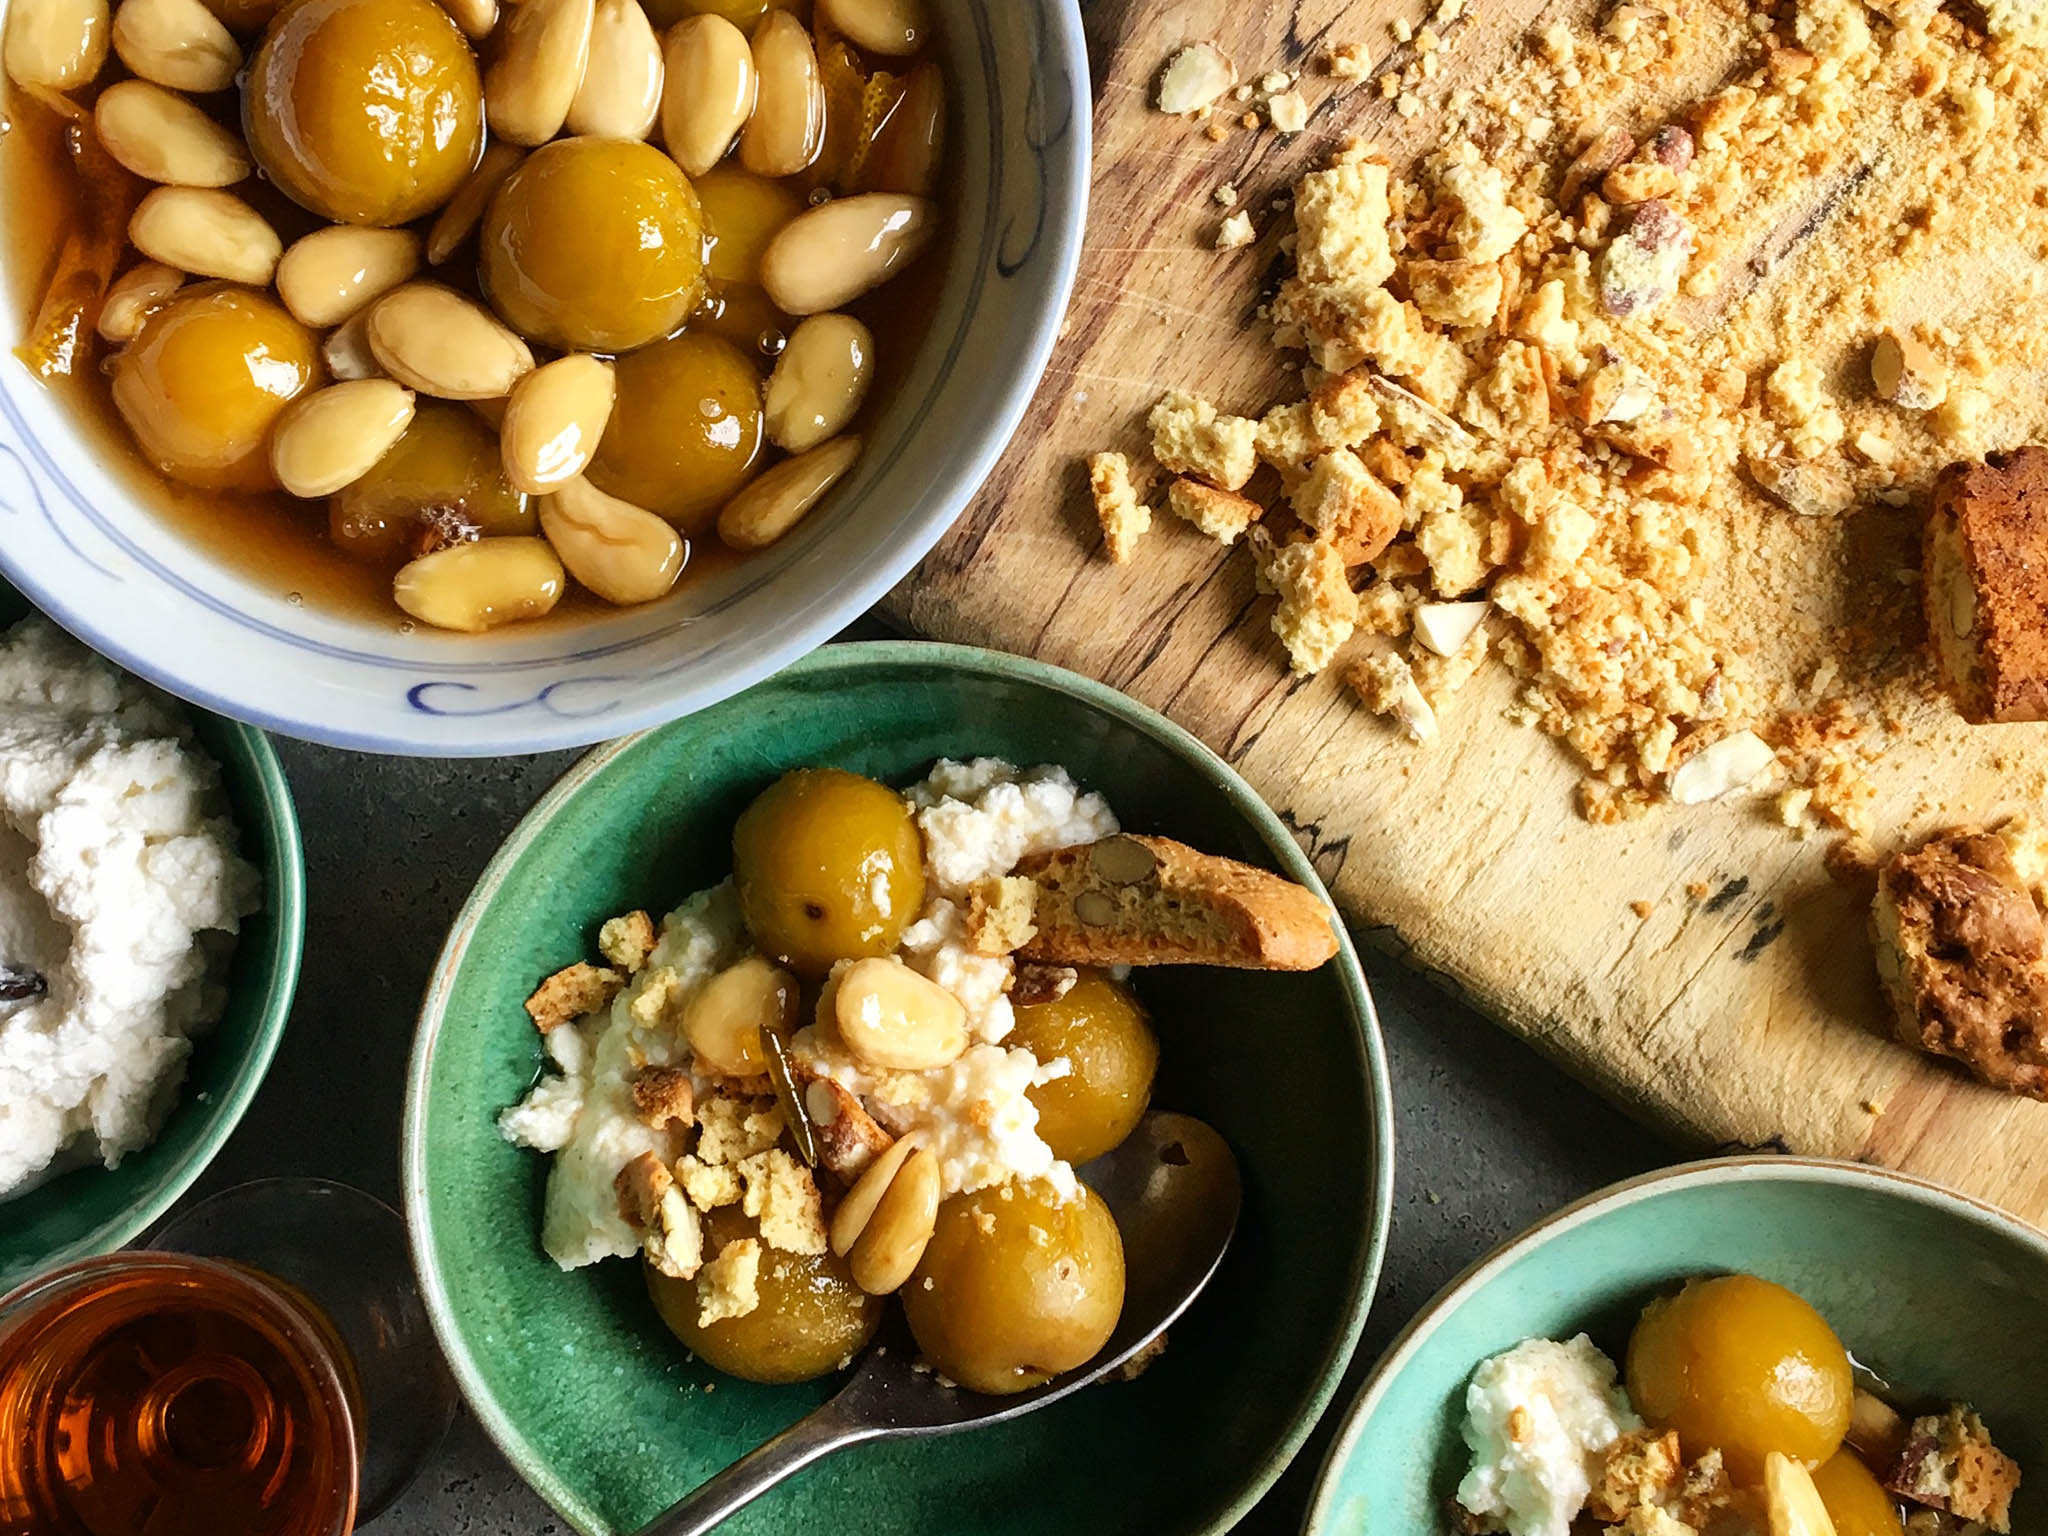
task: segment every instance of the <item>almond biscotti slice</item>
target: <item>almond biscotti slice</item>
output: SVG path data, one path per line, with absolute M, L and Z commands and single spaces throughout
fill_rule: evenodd
M 1320 897 L 1280 876 L 1163 838 L 1126 834 L 1025 859 L 1014 872 L 1035 882 L 1034 938 L 1018 952 L 1021 959 L 1049 965 L 1200 964 L 1249 969 L 1313 970 L 1336 955 L 1336 917 Z

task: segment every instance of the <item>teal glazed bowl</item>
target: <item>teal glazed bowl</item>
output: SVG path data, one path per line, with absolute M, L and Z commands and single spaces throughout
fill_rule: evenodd
M 233 1131 L 263 1080 L 285 1027 L 297 985 L 304 926 L 304 863 L 291 793 L 271 743 L 262 731 L 192 710 L 199 741 L 219 764 L 242 839 L 242 852 L 264 875 L 264 907 L 242 926 L 228 979 L 229 1005 L 218 1025 L 195 1043 L 177 1100 L 155 1141 L 110 1171 L 96 1164 L 65 1173 L 10 1200 L 0 1198 L 0 1293 L 49 1267 L 120 1248 L 156 1221 L 197 1178 Z M 0 582 L 0 630 L 35 611 L 14 589 Z
M 427 1307 L 470 1407 L 514 1465 L 575 1529 L 596 1536 L 631 1530 L 819 1404 L 833 1382 L 770 1389 L 722 1377 L 692 1360 L 656 1319 L 636 1264 L 619 1260 L 563 1274 L 537 1244 L 545 1159 L 502 1142 L 493 1121 L 535 1081 L 542 1055 L 521 1004 L 540 976 L 589 954 L 600 921 L 636 906 L 659 912 L 730 873 L 730 831 L 749 799 L 789 768 L 829 764 L 904 784 L 943 755 L 1063 763 L 1084 786 L 1104 792 L 1124 824 L 1266 866 L 1319 889 L 1313 870 L 1277 819 L 1223 762 L 1182 731 L 1109 689 L 1040 664 L 965 648 L 885 642 L 830 647 L 751 691 L 686 720 L 593 752 L 538 804 L 495 858 L 457 919 L 426 994 L 410 1072 L 402 1154 L 407 1213 Z M 1381 1261 L 1391 1189 L 1390 1091 L 1372 1006 L 1350 942 L 1317 973 L 1284 975 L 1194 969 L 1141 972 L 1137 984 L 1161 1031 L 1162 1061 L 1155 1103 L 1201 1115 L 1231 1140 L 1247 1179 L 1246 1216 L 1221 1274 L 1174 1333 L 1167 1353 L 1137 1382 L 1091 1389 L 1010 1424 L 933 1441 L 855 1448 L 781 1486 L 723 1527 L 740 1536 L 1014 1533 L 1204 1533 L 1225 1531 L 1278 1476 L 1328 1402 L 1357 1338 Z
M 1325 1462 L 1304 1528 L 1308 1536 L 1430 1536 L 1450 1530 L 1445 1510 L 1465 1467 L 1461 1430 L 1465 1385 L 1479 1362 L 1529 1337 L 1565 1338 L 1584 1330 L 1617 1360 L 1641 1305 L 1693 1275 L 1745 1271 L 1788 1286 L 1819 1309 L 1852 1355 L 1909 1400 L 1971 1402 L 2026 1475 L 2012 1513 L 2015 1532 L 2048 1529 L 2048 1237 L 1997 1210 L 1904 1175 L 1860 1165 L 1777 1156 L 1699 1162 L 1627 1182 L 1563 1210 L 1483 1260 L 1438 1296 L 1390 1347 L 1361 1392 Z

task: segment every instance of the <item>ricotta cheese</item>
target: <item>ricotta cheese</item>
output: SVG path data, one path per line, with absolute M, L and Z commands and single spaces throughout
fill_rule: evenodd
M 1498 1522 L 1512 1536 L 1566 1536 L 1590 1494 L 1593 1458 L 1625 1432 L 1643 1427 L 1618 1382 L 1615 1364 L 1582 1333 L 1566 1342 L 1532 1338 L 1480 1364 L 1467 1387 L 1463 1436 L 1474 1462 L 1457 1489 L 1457 1501 L 1472 1514 Z
M 218 1020 L 226 1001 L 222 980 L 241 921 L 260 905 L 260 875 L 240 857 L 217 767 L 194 742 L 189 718 L 173 701 L 94 655 L 41 619 L 30 619 L 0 634 L 0 965 L 23 980 L 8 990 L 31 994 L 0 1002 L 0 1196 L 17 1193 L 56 1169 L 95 1160 L 110 1168 L 151 1141 L 176 1096 L 193 1040 Z

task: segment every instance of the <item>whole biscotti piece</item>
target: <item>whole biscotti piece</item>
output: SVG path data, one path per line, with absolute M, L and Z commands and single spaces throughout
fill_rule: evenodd
M 1025 859 L 1014 873 L 1035 883 L 1034 936 L 1019 952 L 1020 959 L 1051 965 L 1133 965 L 1200 964 L 1246 969 L 1313 970 L 1334 956 L 1338 947 L 1336 916 L 1321 897 L 1275 874 L 1156 836 L 1122 835 Z
M 1965 719 L 1977 723 L 2048 720 L 2048 543 L 2048 448 L 2031 446 L 1946 468 L 1938 478 L 1923 547 L 1925 614 L 1945 684 Z

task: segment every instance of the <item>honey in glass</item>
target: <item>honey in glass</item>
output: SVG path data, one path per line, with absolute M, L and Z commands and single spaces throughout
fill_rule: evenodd
M 307 1298 L 237 1266 L 173 1254 L 120 1253 L 67 1266 L 0 1299 L 0 1536 L 346 1536 L 354 1521 L 360 1453 L 360 1415 L 345 1352 Z

